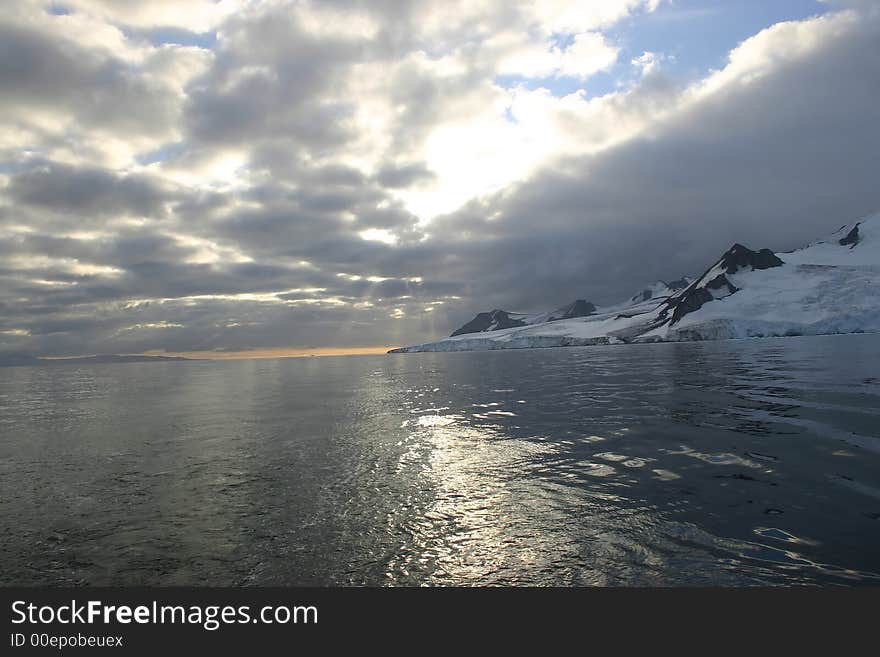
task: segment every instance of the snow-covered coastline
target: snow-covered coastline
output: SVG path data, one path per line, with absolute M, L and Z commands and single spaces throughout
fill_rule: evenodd
M 578 309 L 590 308 L 587 315 L 541 322 L 555 313 L 529 315 L 494 311 L 483 313 L 446 339 L 394 349 L 388 353 L 486 350 L 575 346 L 606 344 L 734 339 L 740 338 L 880 332 L 880 215 L 876 215 L 842 228 L 828 238 L 794 251 L 775 254 L 765 249 L 757 252 L 736 244 L 699 278 L 671 284 L 655 283 L 621 304 L 601 309 L 581 302 Z M 502 317 L 508 327 L 497 328 Z

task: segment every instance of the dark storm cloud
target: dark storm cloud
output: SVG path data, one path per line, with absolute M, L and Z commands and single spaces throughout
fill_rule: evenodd
M 0 238 L 0 257 L 13 255 L 44 256 L 54 259 L 64 259 L 105 266 L 125 267 L 133 263 L 151 260 L 174 262 L 193 256 L 196 250 L 192 247 L 185 246 L 170 236 L 154 232 L 150 229 L 138 229 L 128 228 L 110 236 L 87 239 L 31 232 Z M 58 269 L 49 269 L 40 277 L 52 280 L 63 280 L 64 272 Z
M 377 202 L 385 197 L 373 187 L 363 186 L 344 190 L 336 188 L 291 190 L 275 187 L 261 187 L 248 194 L 248 198 L 260 200 L 259 208 L 233 209 L 217 216 L 214 222 L 204 227 L 204 236 L 238 248 L 265 259 L 281 258 L 313 261 L 338 272 L 347 271 L 351 265 L 368 268 L 360 272 L 366 275 L 394 275 L 398 272 L 369 268 L 369 263 L 386 256 L 394 258 L 398 250 L 376 242 L 366 241 L 359 236 L 359 232 L 371 228 L 394 228 L 400 236 L 414 235 L 417 218 L 393 202 L 379 209 Z
M 399 234 L 415 231 L 418 218 L 409 212 L 399 203 L 389 203 L 384 207 L 366 207 L 358 209 L 356 217 L 358 226 L 364 228 L 394 229 Z
M 423 162 L 400 165 L 389 165 L 381 168 L 377 174 L 377 179 L 380 184 L 387 188 L 399 188 L 408 187 L 416 183 L 432 179 L 436 176 Z
M 296 144 L 317 152 L 344 142 L 354 136 L 347 121 L 354 107 L 352 103 L 326 99 L 324 93 L 341 79 L 344 65 L 357 59 L 363 53 L 363 44 L 351 39 L 320 38 L 304 29 L 293 14 L 280 6 L 256 15 L 246 14 L 224 25 L 224 39 L 218 45 L 215 62 L 208 72 L 191 85 L 185 123 L 193 140 L 213 145 L 258 141 L 282 135 Z
M 0 20 L 0 106 L 7 111 L 27 112 L 31 107 L 61 113 L 64 120 L 75 119 L 76 125 L 123 130 L 136 133 L 149 133 L 166 129 L 175 120 L 177 103 L 167 87 L 130 64 L 101 50 L 89 49 L 64 36 L 44 32 L 26 26 L 7 24 Z
M 295 203 L 279 203 L 266 205 L 258 209 L 247 209 L 234 212 L 215 222 L 212 226 L 206 227 L 210 233 L 230 242 L 269 256 L 303 254 L 303 248 L 329 234 L 342 233 L 348 230 L 344 220 L 336 216 L 326 216 L 318 212 L 305 210 Z
M 336 191 L 318 191 L 306 189 L 297 192 L 294 197 L 301 208 L 321 213 L 337 213 L 354 209 L 357 205 L 365 200 L 363 193 L 351 193 Z M 376 200 L 380 200 L 382 196 L 378 194 L 373 199 L 374 205 Z
M 332 164 L 307 168 L 302 171 L 300 179 L 304 185 L 331 186 L 356 187 L 363 185 L 366 181 L 364 174 L 359 170 L 349 166 Z
M 68 165 L 52 162 L 35 162 L 26 164 L 21 172 L 13 174 L 10 178 L 7 194 L 16 203 L 93 218 L 112 217 L 122 215 L 131 215 L 149 217 L 159 217 L 165 214 L 164 203 L 176 198 L 170 189 L 149 176 L 133 174 L 121 175 L 113 171 L 93 167 Z

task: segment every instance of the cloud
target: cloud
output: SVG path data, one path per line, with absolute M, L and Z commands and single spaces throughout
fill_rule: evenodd
M 197 48 L 169 46 L 157 47 L 128 39 L 122 29 L 78 13 L 56 15 L 47 11 L 43 3 L 21 1 L 0 18 L 0 104 L 5 128 L 0 139 L 0 153 L 11 159 L 20 158 L 23 153 L 33 153 L 71 163 L 124 167 L 142 150 L 157 146 L 178 133 L 187 79 L 201 72 L 211 55 Z
M 778 249 L 792 248 L 880 207 L 880 195 L 872 181 L 872 164 L 880 147 L 880 137 L 873 116 L 878 96 L 864 81 L 880 78 L 880 60 L 860 56 L 880 34 L 879 22 L 852 14 L 840 14 L 808 21 L 775 26 L 746 41 L 732 53 L 728 66 L 674 96 L 674 108 L 642 134 L 596 154 L 559 161 L 524 183 L 440 221 L 434 229 L 447 236 L 466 227 L 470 236 L 483 235 L 481 284 L 474 296 L 494 299 L 491 305 L 532 308 L 581 295 L 608 303 L 647 281 L 700 271 L 709 260 L 735 241 Z M 558 297 L 543 302 L 549 289 Z
M 397 165 L 385 165 L 377 172 L 376 177 L 379 184 L 386 188 L 395 189 L 400 188 L 409 187 L 421 181 L 430 180 L 435 178 L 435 174 L 422 162 Z
M 83 166 L 78 167 L 49 161 L 38 161 L 22 165 L 22 170 L 10 176 L 7 185 L 7 194 L 11 201 L 20 206 L 28 206 L 52 212 L 60 212 L 79 217 L 86 221 L 99 221 L 108 217 L 134 216 L 143 217 L 162 217 L 165 213 L 165 203 L 175 198 L 173 192 L 169 186 L 151 177 L 141 174 L 122 175 L 115 171 L 95 167 Z
M 640 55 L 632 59 L 631 64 L 639 69 L 642 75 L 647 75 L 657 70 L 662 57 L 656 53 L 649 51 L 645 51 Z
M 558 45 L 552 37 L 543 42 L 536 42 L 521 35 L 501 35 L 490 40 L 490 47 L 501 52 L 497 68 L 498 73 L 518 75 L 528 78 L 542 78 L 550 76 L 568 76 L 584 79 L 613 65 L 618 57 L 619 49 L 609 43 L 601 33 L 592 32 L 574 34 L 570 44 Z
M 880 35 L 880 18 L 868 7 L 834 9 L 823 17 L 777 24 L 741 43 L 720 68 L 688 83 L 668 76 L 655 53 L 628 50 L 610 28 L 657 8 L 655 2 L 298 2 L 196 3 L 192 18 L 165 2 L 69 1 L 55 14 L 48 3 L 20 1 L 0 20 L 0 83 L 4 130 L 0 131 L 0 350 L 46 354 L 396 344 L 442 336 L 485 308 L 547 309 L 580 297 L 606 304 L 628 296 L 651 280 L 698 272 L 732 242 L 787 249 L 880 207 L 874 172 L 880 136 L 876 126 L 880 70 L 873 46 Z M 601 96 L 564 87 L 620 65 L 629 77 Z
M 181 4 L 175 0 L 127 0 L 121 3 L 116 0 L 66 0 L 58 4 L 73 11 L 82 12 L 113 24 L 135 27 L 160 27 L 177 26 L 202 31 L 214 27 L 240 7 L 241 3 L 234 0 L 188 0 L 185 11 L 181 11 Z

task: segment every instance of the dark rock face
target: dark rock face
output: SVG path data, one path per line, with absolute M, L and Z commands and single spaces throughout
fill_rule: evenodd
M 596 313 L 596 308 L 594 304 L 583 299 L 579 299 L 574 302 L 556 311 L 549 317 L 548 321 L 554 321 L 588 316 Z
M 742 245 L 737 243 L 723 255 L 719 263 L 724 268 L 727 274 L 735 274 L 740 268 L 747 267 L 754 269 L 766 269 L 779 266 L 785 263 L 780 259 L 769 249 L 762 249 L 757 252 L 753 251 Z
M 511 317 L 507 311 L 496 309 L 492 311 L 480 313 L 472 320 L 452 333 L 450 337 L 467 334 L 492 331 L 529 325 L 522 319 Z M 588 316 L 596 313 L 595 305 L 583 299 L 579 299 L 549 314 L 546 321 L 555 321 Z
M 690 313 L 700 309 L 705 304 L 715 299 L 708 290 L 702 287 L 696 287 L 686 292 L 683 296 L 670 301 L 667 308 L 661 314 L 664 318 L 668 315 L 668 310 L 672 310 L 671 324 L 677 323 L 681 318 Z
M 859 232 L 859 223 L 856 223 L 855 225 L 844 238 L 840 239 L 838 243 L 843 246 L 847 246 L 849 245 L 851 249 L 858 243 L 860 239 Z
M 726 276 L 736 274 L 741 268 L 766 269 L 780 266 L 785 263 L 769 249 L 762 249 L 757 252 L 737 243 L 730 248 L 713 267 L 708 270 L 698 281 L 704 281 L 709 273 L 718 268 L 724 270 L 700 286 L 698 282 L 686 288 L 680 295 L 670 298 L 658 317 L 666 321 L 671 310 L 670 324 L 674 325 L 688 314 L 695 311 L 716 298 L 736 293 L 738 289 Z M 716 297 L 714 291 L 721 292 Z
M 656 298 L 661 300 L 682 289 L 686 288 L 691 283 L 686 278 L 682 277 L 680 279 L 668 282 L 662 280 L 658 281 L 669 290 L 656 295 L 653 289 L 647 288 L 629 299 L 631 303 L 638 304 Z
M 480 313 L 472 320 L 452 333 L 450 337 L 472 333 L 484 332 L 490 330 L 496 330 L 527 325 L 522 320 L 511 318 L 508 312 L 496 309 L 492 311 Z

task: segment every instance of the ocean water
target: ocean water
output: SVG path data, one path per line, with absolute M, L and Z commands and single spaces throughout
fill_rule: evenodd
M 357 357 L 0 368 L 0 584 L 151 585 L 845 585 L 880 584 L 880 336 L 858 335 L 695 343 Z

